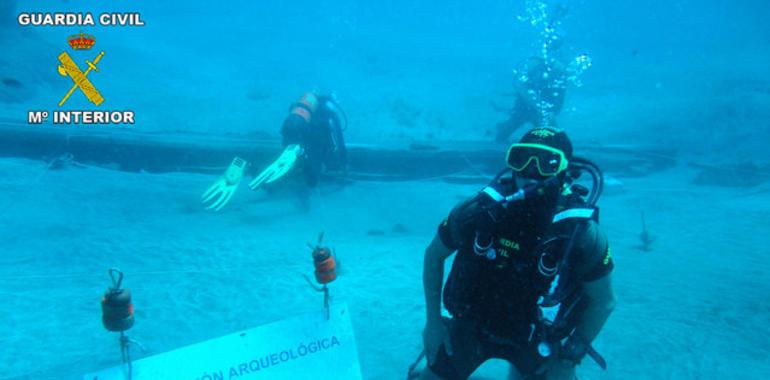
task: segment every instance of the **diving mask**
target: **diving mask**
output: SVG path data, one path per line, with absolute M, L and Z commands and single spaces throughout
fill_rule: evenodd
M 564 153 L 560 150 L 543 144 L 523 143 L 515 143 L 509 149 L 506 158 L 507 165 L 514 171 L 520 173 L 526 170 L 533 161 L 540 176 L 545 177 L 551 177 L 556 175 L 568 168 L 568 161 Z

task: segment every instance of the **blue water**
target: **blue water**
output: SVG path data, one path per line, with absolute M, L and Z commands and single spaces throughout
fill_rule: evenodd
M 478 190 L 478 186 L 430 181 L 325 185 L 313 193 L 309 210 L 291 198 L 263 199 L 241 188 L 224 214 L 205 213 L 197 202 L 200 194 L 217 176 L 186 173 L 128 173 L 91 163 L 56 171 L 37 159 L 0 156 L 0 316 L 0 379 L 76 379 L 82 374 L 119 363 L 116 338 L 100 328 L 98 298 L 106 285 L 105 268 L 118 265 L 129 274 L 137 302 L 138 325 L 131 333 L 146 344 L 148 356 L 311 310 L 318 299 L 299 276 L 307 270 L 305 243 L 325 229 L 348 267 L 337 287 L 338 297 L 350 305 L 364 379 L 399 379 L 419 351 L 424 312 L 421 286 L 422 254 L 437 225 L 454 203 Z M 520 18 L 534 2 L 494 0 L 476 4 L 461 1 L 389 2 L 325 1 L 262 2 L 143 1 L 121 2 L 4 1 L 0 5 L 0 128 L 50 128 L 68 133 L 131 131 L 146 136 L 259 136 L 276 139 L 289 105 L 308 89 L 335 93 L 351 122 L 345 138 L 352 144 L 391 147 L 417 142 L 438 145 L 489 141 L 513 99 L 514 71 L 523 59 L 539 54 L 543 28 Z M 770 157 L 765 146 L 770 139 L 770 29 L 765 21 L 770 5 L 762 1 L 562 1 L 568 11 L 558 28 L 564 37 L 563 60 L 586 54 L 592 62 L 576 83 L 567 84 L 565 105 L 556 120 L 572 137 L 576 148 L 610 146 L 624 151 L 660 149 L 677 164 L 664 170 L 644 163 L 651 157 L 642 154 L 632 173 L 616 166 L 606 174 L 615 180 L 602 201 L 603 223 L 615 247 L 618 307 L 596 343 L 611 364 L 606 373 L 589 363 L 581 366 L 580 378 L 768 378 L 768 291 L 770 263 L 764 237 L 770 214 Z M 88 74 L 105 98 L 103 109 L 135 111 L 137 123 L 131 126 L 27 126 L 27 110 L 53 110 L 70 85 L 56 70 L 58 53 L 69 51 L 80 66 L 104 50 L 98 73 Z M 21 12 L 140 12 L 144 27 L 21 27 L 16 19 Z M 644 210 L 656 240 L 650 253 L 639 250 L 639 213 Z M 92 51 L 71 52 L 66 38 L 81 31 L 97 38 Z M 64 109 L 96 109 L 77 91 Z M 482 369 L 481 378 L 499 378 L 507 372 L 501 363 Z M 267 268 L 252 277 L 250 267 Z

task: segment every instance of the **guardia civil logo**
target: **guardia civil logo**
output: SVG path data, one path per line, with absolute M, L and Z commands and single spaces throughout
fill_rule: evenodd
M 59 103 L 59 107 L 64 105 L 77 88 L 90 102 L 97 106 L 101 105 L 104 99 L 100 92 L 89 79 L 88 76 L 92 71 L 99 72 L 97 65 L 101 60 L 105 53 L 103 50 L 92 60 L 84 60 L 87 67 L 86 71 L 82 71 L 79 67 L 65 50 L 57 57 L 60 63 L 58 67 L 58 73 L 64 77 L 70 77 L 72 85 Z M 68 38 L 68 42 L 73 50 L 88 51 L 93 47 L 96 41 L 95 37 L 81 33 L 77 35 L 73 35 Z
M 50 121 L 55 125 L 76 125 L 135 124 L 134 112 L 125 110 L 118 111 L 110 110 L 82 110 L 62 109 L 75 97 L 82 97 L 94 106 L 99 107 L 106 101 L 99 87 L 99 77 L 94 74 L 105 75 L 101 70 L 106 51 L 101 50 L 97 53 L 91 51 L 97 41 L 93 35 L 81 32 L 67 37 L 68 50 L 64 50 L 59 54 L 56 69 L 61 76 L 61 90 L 63 94 L 58 103 L 59 110 L 51 111 L 28 111 L 28 124 L 42 124 Z M 111 72 L 108 65 L 107 71 Z
M 109 75 L 109 83 L 120 82 L 120 71 L 103 49 L 94 49 L 97 44 L 97 38 L 88 32 L 90 28 L 111 27 L 142 27 L 146 25 L 138 12 L 106 12 L 96 15 L 89 12 L 21 12 L 17 18 L 18 26 L 25 28 L 63 28 L 82 27 L 61 35 L 64 43 L 64 36 L 69 35 L 66 39 L 67 49 L 45 52 L 46 70 L 56 70 L 61 77 L 59 82 L 55 85 L 54 102 L 47 93 L 45 103 L 49 108 L 58 100 L 58 107 L 51 111 L 47 109 L 27 110 L 27 123 L 31 125 L 49 124 L 56 125 L 118 125 L 135 124 L 134 111 L 122 109 L 112 110 L 101 108 L 106 106 L 115 107 L 115 99 L 120 99 L 120 94 L 115 93 L 118 89 L 110 89 L 103 77 Z M 77 29 L 78 34 L 71 34 Z

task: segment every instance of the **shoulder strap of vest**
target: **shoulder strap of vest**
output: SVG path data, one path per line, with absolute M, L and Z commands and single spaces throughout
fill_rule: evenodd
M 555 214 L 552 221 L 555 224 L 567 220 L 593 220 L 598 223 L 598 208 L 594 206 L 590 206 L 584 205 L 586 206 L 570 208 L 561 211 Z
M 596 206 L 588 204 L 584 199 L 576 194 L 570 194 L 563 197 L 560 203 L 561 203 L 563 208 L 555 214 L 552 220 L 552 224 L 556 224 L 563 221 L 567 221 L 574 222 L 582 220 L 587 221 L 592 220 L 599 224 L 599 208 Z

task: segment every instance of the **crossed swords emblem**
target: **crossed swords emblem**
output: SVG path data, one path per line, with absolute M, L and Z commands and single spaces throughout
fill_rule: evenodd
M 98 106 L 105 100 L 96 88 L 87 78 L 88 74 L 93 70 L 99 72 L 97 65 L 105 53 L 102 50 L 92 62 L 87 60 L 85 61 L 89 67 L 84 73 L 66 52 L 61 53 L 58 57 L 61 64 L 58 67 L 59 74 L 63 76 L 69 76 L 74 83 L 70 89 L 59 103 L 60 108 L 78 87 L 88 99 L 89 101 Z

